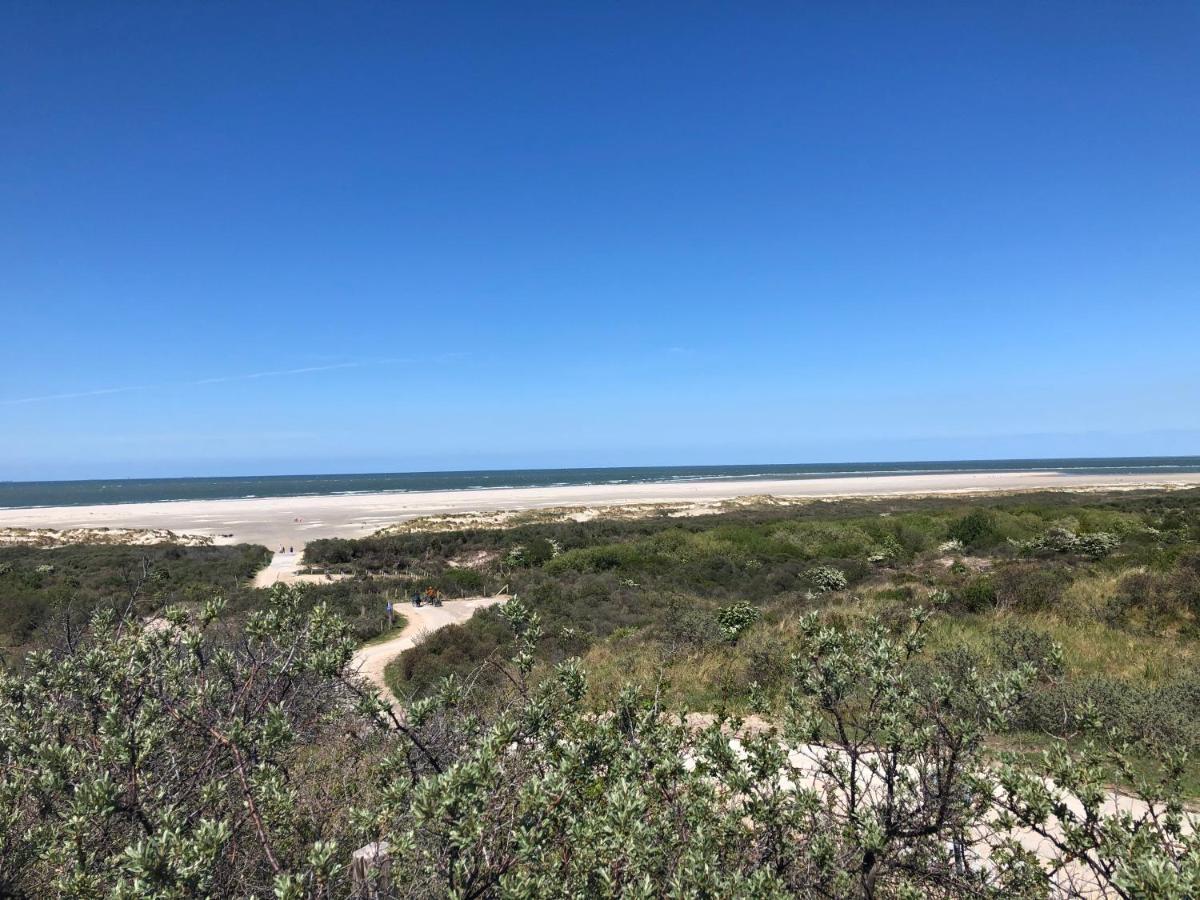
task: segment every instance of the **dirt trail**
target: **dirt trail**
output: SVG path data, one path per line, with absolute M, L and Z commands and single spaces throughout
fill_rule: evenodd
M 268 588 L 277 582 L 291 583 L 291 579 L 295 574 L 303 554 L 303 550 L 299 553 L 274 552 L 268 565 L 258 572 L 253 581 L 253 586 L 257 588 Z
M 299 572 L 303 558 L 303 546 L 296 552 L 275 552 L 267 566 L 257 573 L 252 583 L 255 588 L 271 588 L 275 583 L 291 584 L 314 583 L 327 583 L 349 577 L 343 574 L 305 574 Z
M 446 626 L 465 622 L 479 609 L 505 602 L 509 599 L 508 595 L 447 600 L 441 607 L 428 606 L 414 607 L 405 603 L 401 611 L 407 621 L 405 626 L 395 637 L 360 648 L 352 659 L 350 667 L 375 685 L 386 698 L 393 698 L 384 680 L 384 669 L 389 662 L 405 650 L 411 648 L 424 639 L 426 635 Z M 343 575 L 303 574 L 298 572 L 303 558 L 303 547 L 297 552 L 275 552 L 267 566 L 258 572 L 252 582 L 255 588 L 268 588 L 275 584 L 321 583 L 347 577 Z
M 447 600 L 442 607 L 421 606 L 417 609 L 405 604 L 402 611 L 408 622 L 396 637 L 360 648 L 351 661 L 350 667 L 378 687 L 385 697 L 390 698 L 391 694 L 384 680 L 384 670 L 387 664 L 402 652 L 418 644 L 426 635 L 446 626 L 465 622 L 479 609 L 505 602 L 509 599 L 506 594 L 489 597 L 476 597 L 459 600 Z

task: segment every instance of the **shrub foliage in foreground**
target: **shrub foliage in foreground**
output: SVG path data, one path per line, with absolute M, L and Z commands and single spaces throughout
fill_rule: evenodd
M 67 652 L 34 658 L 23 675 L 0 680 L 0 895 L 93 897 L 354 896 L 350 852 L 372 841 L 388 842 L 387 897 L 915 897 L 1084 895 L 1097 888 L 1110 896 L 1193 896 L 1200 892 L 1200 850 L 1173 792 L 1173 767 L 1115 814 L 1109 809 L 1111 766 L 1089 749 L 1076 756 L 1058 748 L 1036 761 L 989 758 L 984 741 L 1010 714 L 1035 673 L 1032 664 L 985 678 L 961 655 L 920 663 L 925 616 L 917 612 L 907 630 L 836 630 L 805 619 L 802 650 L 793 660 L 789 698 L 753 728 L 720 721 L 701 727 L 657 706 L 657 693 L 628 688 L 609 709 L 587 709 L 585 675 L 573 660 L 547 671 L 535 665 L 539 618 L 514 600 L 503 613 L 517 637 L 502 703 L 476 706 L 470 685 L 451 678 L 435 694 L 395 712 L 346 671 L 354 645 L 346 625 L 323 607 L 308 608 L 295 591 L 281 589 L 240 631 L 221 630 L 216 603 L 193 617 L 174 611 L 163 628 L 148 629 L 104 613 Z

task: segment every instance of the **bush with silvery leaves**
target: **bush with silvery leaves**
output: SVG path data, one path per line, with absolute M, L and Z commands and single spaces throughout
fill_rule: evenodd
M 832 566 L 822 565 L 809 569 L 805 574 L 806 579 L 811 583 L 818 593 L 826 593 L 845 589 L 848 583 L 846 576 L 842 571 Z
M 1118 535 L 1107 532 L 1094 532 L 1080 535 L 1067 528 L 1061 527 L 1054 527 L 1038 538 L 1024 542 L 1011 541 L 1017 552 L 1027 555 L 1046 553 L 1079 554 L 1098 560 L 1110 555 L 1121 545 L 1121 539 Z
M 889 534 L 885 536 L 878 546 L 868 557 L 869 562 L 878 564 L 892 561 L 898 558 L 903 554 L 904 550 L 895 537 Z
M 736 642 L 741 635 L 745 631 L 759 619 L 761 614 L 758 608 L 747 602 L 742 601 L 721 609 L 717 612 L 717 620 L 724 637 L 732 643 Z
M 1114 534 L 1106 532 L 1094 532 L 1077 537 L 1076 551 L 1093 559 L 1101 559 L 1113 553 L 1121 544 L 1121 538 Z
M 990 738 L 1010 725 L 1038 670 L 1038 644 L 1027 641 L 1014 669 L 991 670 L 967 650 L 931 655 L 926 647 L 929 614 L 915 609 L 907 625 L 833 628 L 814 615 L 802 617 L 784 691 L 757 694 L 762 726 L 752 732 L 733 719 L 693 725 L 651 692 L 629 686 L 610 699 L 589 696 L 586 676 L 577 659 L 535 671 L 542 630 L 537 612 L 516 599 L 500 608 L 515 647 L 496 694 L 477 699 L 474 680 L 446 679 L 431 696 L 393 708 L 348 669 L 355 644 L 345 623 L 292 588 L 282 588 L 239 629 L 218 628 L 216 602 L 193 614 L 172 609 L 163 628 L 146 629 L 106 611 L 69 649 L 30 658 L 23 674 L 0 673 L 0 896 L 116 897 L 273 896 L 286 900 L 361 896 L 348 871 L 355 847 L 388 845 L 391 898 L 605 896 L 666 896 L 878 898 L 1191 897 L 1200 895 L 1200 846 L 1192 813 L 1181 803 L 1184 755 L 1168 753 L 1150 778 L 1122 754 L 1055 744 L 1044 755 L 993 755 Z M 1132 787 L 1114 815 L 1112 783 L 1118 779 Z

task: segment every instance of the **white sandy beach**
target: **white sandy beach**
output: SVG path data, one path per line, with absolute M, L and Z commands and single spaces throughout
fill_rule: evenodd
M 1153 476 L 1112 474 L 1067 475 L 1050 472 L 1025 473 L 948 473 L 778 480 L 689 481 L 672 483 L 575 486 L 216 500 L 203 500 L 24 509 L 0 508 L 0 528 L 87 529 L 100 527 L 169 530 L 177 534 L 212 536 L 216 543 L 260 543 L 274 550 L 294 548 L 296 559 L 308 540 L 330 537 L 360 537 L 396 523 L 423 516 L 506 510 L 525 510 L 564 507 L 600 508 L 632 504 L 667 503 L 702 503 L 765 495 L 781 498 L 824 498 L 1022 491 L 1039 489 L 1080 490 L 1200 487 L 1200 473 Z

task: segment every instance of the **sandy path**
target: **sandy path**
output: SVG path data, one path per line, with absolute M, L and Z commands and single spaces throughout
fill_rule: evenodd
M 275 552 L 267 566 L 258 572 L 253 581 L 253 586 L 257 588 L 268 588 L 277 582 L 288 583 L 294 583 L 300 563 L 302 552 L 284 553 Z
M 297 550 L 274 553 L 270 562 L 257 573 L 252 583 L 255 588 L 271 588 L 275 583 L 290 584 L 315 583 L 322 584 L 351 577 L 347 574 L 334 573 L 328 574 L 305 574 L 298 571 L 302 564 L 303 546 Z
M 219 543 L 250 542 L 271 548 L 294 547 L 298 555 L 307 542 L 316 538 L 365 536 L 387 525 L 423 516 L 487 511 L 537 509 L 565 506 L 607 507 L 631 504 L 720 501 L 749 496 L 770 495 L 783 498 L 821 498 L 919 495 L 1051 489 L 1081 489 L 1200 486 L 1200 473 L 1155 476 L 1110 474 L 1069 475 L 1053 472 L 947 473 L 800 479 L 700 481 L 647 484 L 557 486 L 553 487 L 187 501 L 25 509 L 0 508 L 0 527 L 54 528 L 107 527 L 168 529 L 177 533 L 210 535 Z
M 423 606 L 416 609 L 406 604 L 401 611 L 408 621 L 397 637 L 360 648 L 351 661 L 350 668 L 376 685 L 385 697 L 392 697 L 384 679 L 384 670 L 387 664 L 402 652 L 418 644 L 426 635 L 446 626 L 465 622 L 479 609 L 504 602 L 508 599 L 507 595 L 445 601 L 442 607 Z

